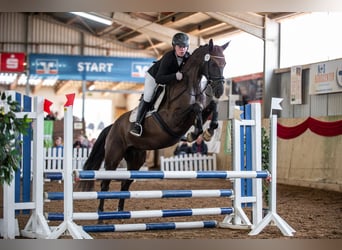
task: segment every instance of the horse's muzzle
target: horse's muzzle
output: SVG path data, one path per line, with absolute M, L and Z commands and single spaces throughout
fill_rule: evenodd
M 224 81 L 219 81 L 215 82 L 215 84 L 213 90 L 214 95 L 216 98 L 220 98 L 224 92 Z

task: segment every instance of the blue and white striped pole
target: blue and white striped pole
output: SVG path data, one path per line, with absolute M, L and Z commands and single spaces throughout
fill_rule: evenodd
M 116 224 L 108 225 L 104 224 L 100 225 L 92 225 L 82 226 L 83 230 L 87 232 L 121 232 L 138 231 L 161 230 L 187 229 L 200 228 L 215 228 L 218 221 L 212 220 L 210 221 L 202 221 L 180 222 L 168 222 L 162 223 L 130 224 Z
M 269 177 L 269 171 L 101 171 L 75 170 L 74 175 L 76 180 L 94 180 L 115 179 L 119 180 L 126 179 L 207 179 L 211 178 L 224 179 L 247 178 L 265 178 Z
M 210 197 L 214 198 L 221 197 L 231 197 L 233 194 L 233 190 L 229 189 L 221 189 L 217 190 L 157 190 L 135 191 L 123 191 L 103 192 L 105 191 L 97 192 L 73 192 L 73 200 L 99 199 L 114 199 L 145 198 L 192 198 L 190 197 L 199 198 L 206 198 Z M 64 192 L 45 192 L 45 200 L 64 200 Z
M 186 216 L 209 215 L 225 215 L 233 213 L 234 209 L 230 207 L 226 207 L 222 208 L 204 208 L 184 209 L 162 210 L 152 210 L 130 211 L 104 212 L 98 212 L 100 213 L 92 212 L 81 212 L 73 213 L 73 220 L 95 220 L 118 219 L 129 219 L 152 218 L 156 218 L 177 217 Z M 51 221 L 59 221 L 64 219 L 64 213 L 47 213 L 47 219 Z

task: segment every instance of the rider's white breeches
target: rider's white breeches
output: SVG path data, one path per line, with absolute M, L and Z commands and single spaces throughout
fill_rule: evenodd
M 150 102 L 152 98 L 154 91 L 157 85 L 154 78 L 147 72 L 146 72 L 144 88 L 144 96 L 143 98 L 145 102 Z

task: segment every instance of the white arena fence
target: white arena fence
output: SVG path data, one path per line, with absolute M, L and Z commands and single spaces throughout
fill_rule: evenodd
M 216 154 L 209 155 L 193 154 L 187 154 L 183 155 L 175 156 L 168 157 L 160 156 L 160 170 L 165 171 L 213 171 L 217 170 L 217 163 Z M 51 172 L 63 172 L 64 166 L 63 148 L 52 148 L 44 148 L 43 159 L 44 157 L 44 172 L 48 173 Z M 91 151 L 91 148 L 73 148 L 72 167 L 73 170 L 82 170 L 83 166 L 89 155 Z M 126 169 L 126 164 L 122 161 L 119 167 L 121 169 Z M 104 170 L 103 163 L 100 170 Z
M 217 170 L 216 158 L 216 154 L 209 155 L 195 154 L 185 154 L 181 155 L 178 155 L 170 157 L 166 157 L 162 156 L 160 158 L 160 169 L 163 171 L 213 171 Z
M 63 154 L 63 149 L 61 148 L 44 148 L 44 172 L 62 172 L 63 170 L 64 165 L 63 163 L 64 159 Z M 85 148 L 74 148 L 73 150 L 72 165 L 72 169 L 75 170 L 82 170 L 83 166 L 89 155 L 91 151 L 91 149 Z

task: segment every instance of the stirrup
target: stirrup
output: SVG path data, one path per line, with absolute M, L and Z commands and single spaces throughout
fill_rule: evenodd
M 142 134 L 142 129 L 143 131 L 141 124 L 137 123 L 135 123 L 133 129 L 130 130 L 130 133 L 135 136 L 140 137 Z

